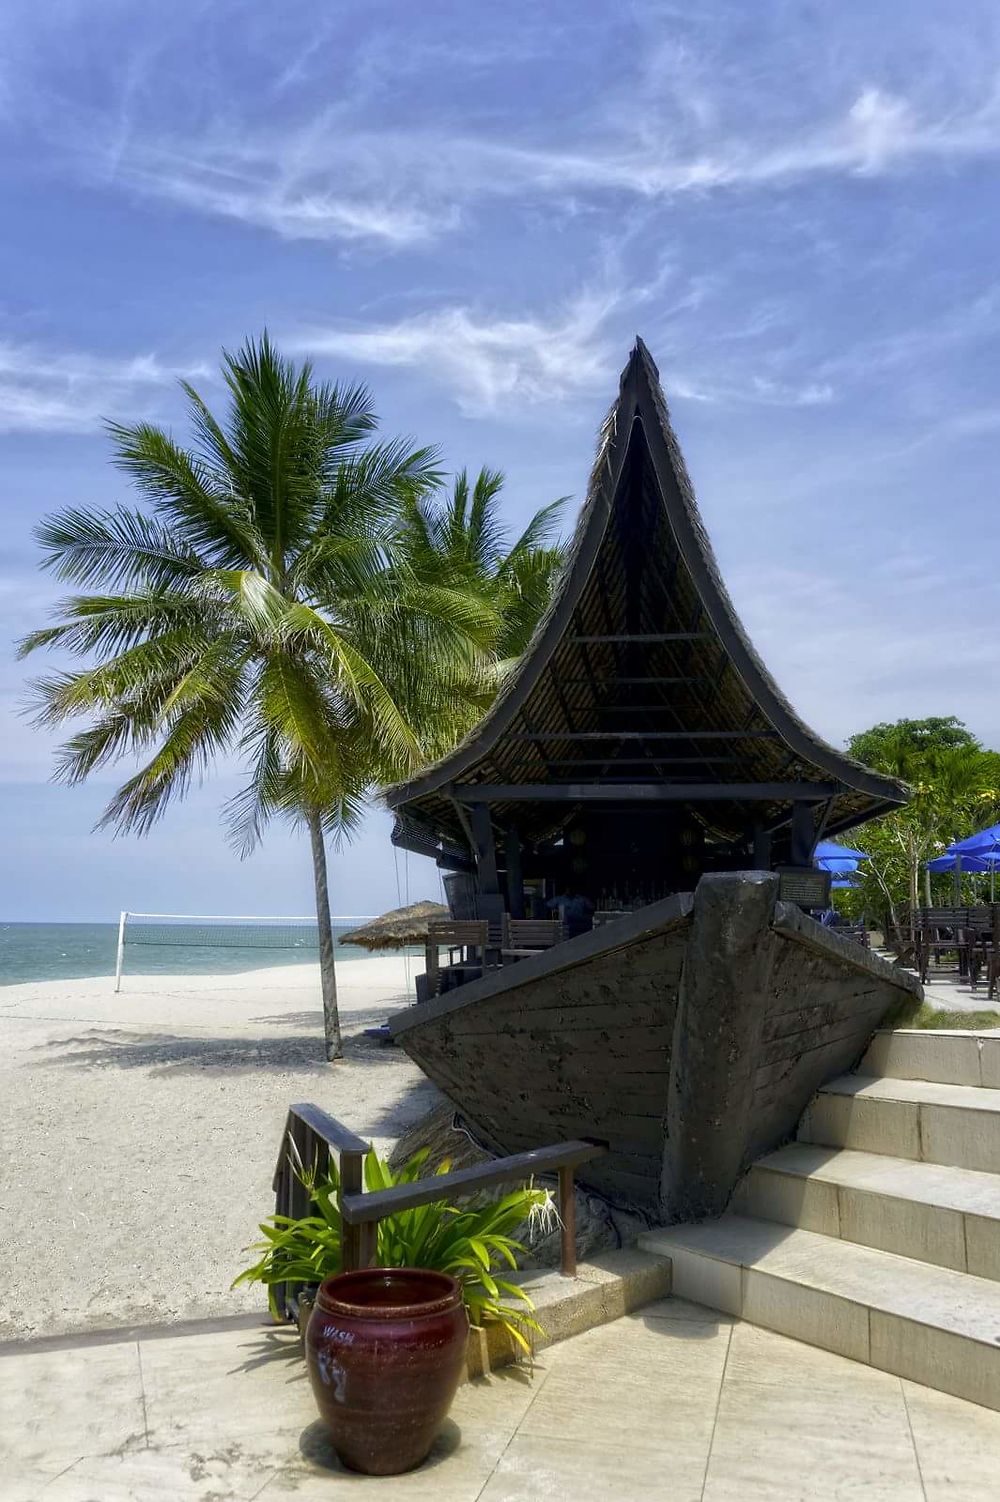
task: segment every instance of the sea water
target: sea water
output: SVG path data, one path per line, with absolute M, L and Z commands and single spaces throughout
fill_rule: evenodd
M 66 980 L 115 975 L 118 923 L 37 923 L 0 923 L 0 985 L 40 981 Z M 185 942 L 198 937 L 197 928 L 176 925 L 168 944 L 128 946 L 125 959 L 125 974 L 232 974 L 260 968 L 318 961 L 315 933 L 308 931 L 289 939 L 289 947 L 226 947 L 215 943 L 208 945 Z M 337 945 L 338 958 L 369 958 L 368 951 L 354 946 Z M 357 924 L 334 925 L 335 939 Z

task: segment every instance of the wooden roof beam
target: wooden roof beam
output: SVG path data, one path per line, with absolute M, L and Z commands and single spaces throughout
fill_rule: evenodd
M 569 641 L 576 643 L 656 643 L 680 641 L 714 640 L 714 632 L 673 632 L 669 633 L 584 634 L 570 636 Z
M 823 782 L 751 783 L 638 783 L 622 784 L 568 783 L 453 785 L 449 790 L 452 797 L 462 803 L 575 801 L 582 802 L 609 801 L 698 801 L 721 802 L 733 801 L 796 802 L 818 803 L 849 790 L 838 784 Z
M 519 733 L 507 737 L 512 741 L 541 741 L 568 742 L 620 740 L 732 740 L 780 738 L 775 730 L 738 730 L 728 731 L 716 730 L 636 731 L 611 729 L 604 731 L 583 731 L 573 732 L 563 731 Z

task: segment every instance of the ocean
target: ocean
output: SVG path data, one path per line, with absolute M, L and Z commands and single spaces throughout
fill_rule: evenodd
M 35 981 L 66 980 L 115 975 L 118 923 L 38 923 L 0 923 L 0 986 Z M 287 947 L 220 947 L 219 943 L 203 944 L 189 942 L 205 935 L 194 926 L 174 925 L 169 935 L 170 943 L 126 946 L 125 974 L 231 974 L 259 968 L 317 961 L 315 936 L 307 930 L 287 935 Z M 337 955 L 345 959 L 369 958 L 369 952 L 358 947 L 337 945 Z M 359 925 L 352 923 L 334 926 L 335 937 Z M 234 938 L 246 936 L 246 929 L 233 933 Z

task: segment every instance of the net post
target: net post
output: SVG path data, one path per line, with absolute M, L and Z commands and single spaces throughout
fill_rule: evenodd
M 121 911 L 120 916 L 116 962 L 115 987 L 115 993 L 119 994 L 122 973 L 124 952 L 125 930 L 128 915 L 127 911 Z

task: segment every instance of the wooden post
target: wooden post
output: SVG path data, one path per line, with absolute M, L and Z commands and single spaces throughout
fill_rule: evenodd
M 377 1266 L 377 1238 L 378 1222 L 366 1222 L 359 1227 L 360 1234 L 359 1243 L 359 1265 L 363 1268 Z
M 793 802 L 791 825 L 791 865 L 799 867 L 811 866 L 815 837 L 815 824 L 811 805 L 802 801 Z
M 521 856 L 521 843 L 517 829 L 511 826 L 505 832 L 505 849 L 507 888 L 507 904 L 510 915 L 516 919 L 524 918 L 524 891 Z
M 754 869 L 767 871 L 771 869 L 771 832 L 759 824 L 754 826 L 753 835 L 753 855 Z
M 478 892 L 477 896 L 478 916 L 497 924 L 501 921 L 504 909 L 503 899 L 501 895 L 495 841 L 489 809 L 485 802 L 470 807 L 469 815 L 475 842 Z
M 342 1222 L 342 1272 L 353 1271 L 370 1264 L 362 1259 L 369 1250 L 362 1232 L 367 1228 Z M 360 1152 L 344 1150 L 341 1154 L 341 1195 L 363 1192 L 363 1156 Z
M 576 1250 L 576 1208 L 574 1178 L 574 1170 L 571 1164 L 558 1169 L 559 1190 L 559 1210 L 561 1222 L 561 1256 L 560 1271 L 563 1277 L 575 1278 L 577 1269 Z

